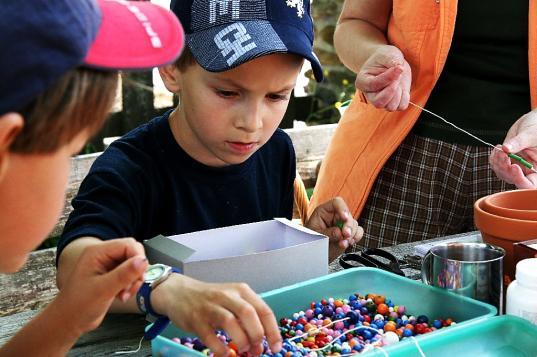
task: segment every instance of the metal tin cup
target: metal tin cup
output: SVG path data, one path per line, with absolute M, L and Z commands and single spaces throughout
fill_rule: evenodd
M 422 263 L 422 280 L 426 284 L 446 289 L 452 292 L 494 305 L 500 314 L 503 312 L 503 259 L 505 255 L 505 249 L 484 243 L 444 243 L 433 246 L 425 256 Z

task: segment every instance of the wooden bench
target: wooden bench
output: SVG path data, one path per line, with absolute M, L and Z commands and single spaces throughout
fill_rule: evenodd
M 55 264 L 55 248 L 32 252 L 27 263 L 21 271 L 10 275 L 0 274 L 0 317 L 20 312 L 40 309 L 50 301 L 57 293 L 55 278 L 56 273 Z M 306 186 L 313 187 L 317 176 L 317 167 L 325 152 L 337 124 L 329 124 L 297 129 L 290 129 L 286 130 L 293 142 L 297 158 L 297 168 Z M 55 227 L 51 235 L 56 236 L 60 235 L 67 219 L 72 209 L 70 202 L 77 193 L 80 183 L 87 174 L 93 162 L 101 153 L 82 155 L 72 158 L 71 163 L 71 168 L 64 210 L 58 223 Z

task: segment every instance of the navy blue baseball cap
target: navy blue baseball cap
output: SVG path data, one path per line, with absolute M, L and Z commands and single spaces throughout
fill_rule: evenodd
M 0 47 L 2 51 L 0 58 L 0 115 L 12 111 L 17 111 L 28 104 L 68 71 L 79 66 L 83 66 L 106 70 L 141 70 L 171 63 L 178 57 L 183 46 L 184 34 L 177 18 L 170 10 L 147 2 L 133 2 L 121 0 L 0 0 Z
M 290 53 L 298 55 L 306 59 L 310 62 L 316 81 L 322 81 L 323 73 L 321 65 L 313 50 L 313 23 L 310 12 L 310 0 L 172 0 L 171 9 L 179 18 L 185 30 L 186 38 L 186 43 L 199 65 L 208 71 L 217 72 L 228 70 L 252 59 L 265 55 L 275 53 Z

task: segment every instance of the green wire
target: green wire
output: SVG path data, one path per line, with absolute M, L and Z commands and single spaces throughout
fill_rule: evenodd
M 509 153 L 508 156 L 513 159 L 517 161 L 521 164 L 529 169 L 531 169 L 533 168 L 533 164 L 532 164 L 521 157 L 515 154 L 511 153 Z

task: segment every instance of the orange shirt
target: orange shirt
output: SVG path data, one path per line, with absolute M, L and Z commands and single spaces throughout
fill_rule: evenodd
M 357 92 L 353 101 L 340 121 L 325 155 L 309 208 L 309 214 L 320 204 L 336 196 L 343 197 L 354 217 L 358 217 L 364 206 L 370 191 L 380 170 L 409 132 L 419 116 L 420 112 L 418 108 L 411 106 L 405 111 L 391 112 L 376 108 L 367 103 L 363 93 Z M 424 106 L 441 73 L 446 61 L 454 31 L 457 8 L 457 0 L 393 0 L 393 10 L 388 25 L 387 35 L 388 41 L 402 51 L 412 70 L 412 85 L 410 97 L 413 102 Z M 531 100 L 531 108 L 537 108 L 537 0 L 529 0 L 529 47 L 528 51 Z

